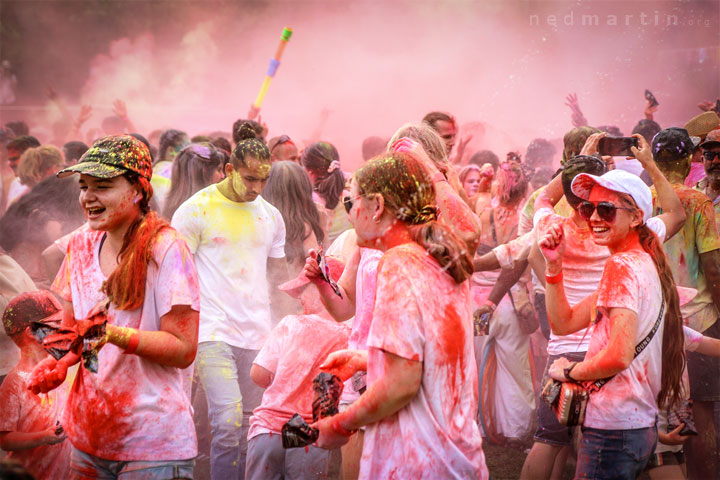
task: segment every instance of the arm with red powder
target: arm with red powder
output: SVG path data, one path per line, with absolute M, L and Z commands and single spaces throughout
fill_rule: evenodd
M 439 219 L 451 229 L 468 247 L 467 254 L 471 259 L 479 244 L 480 238 L 480 220 L 474 212 L 457 192 L 419 144 L 407 139 L 402 139 L 403 144 L 396 151 L 401 151 L 409 154 L 423 165 L 428 175 L 433 180 L 436 196 L 435 202 L 439 212 Z
M 601 379 L 613 376 L 628 368 L 634 357 L 634 351 L 638 320 L 636 313 L 631 310 L 623 308 L 611 308 L 609 312 L 610 332 L 609 339 L 606 347 L 590 358 L 576 364 L 571 371 L 571 379 L 580 381 Z M 568 381 L 564 374 L 564 370 L 571 362 L 565 358 L 560 358 L 551 365 L 548 373 L 554 379 L 562 381 Z
M 70 351 L 58 361 L 50 355 L 36 365 L 28 382 L 28 389 L 37 394 L 42 393 L 46 393 L 60 386 L 65 380 L 68 368 L 80 361 L 80 355 L 74 352 Z M 71 328 L 75 326 L 75 322 L 72 302 L 65 300 L 63 303 L 63 313 L 62 326 Z
M 52 427 L 44 430 L 29 432 L 0 432 L 0 448 L 5 451 L 18 451 L 30 449 L 45 445 L 53 445 L 62 442 L 68 437 L 63 433 L 57 436 L 56 431 L 56 427 Z
M 318 429 L 320 433 L 316 446 L 329 449 L 337 448 L 347 442 L 349 437 L 347 433 L 365 425 L 377 422 L 395 413 L 407 405 L 416 396 L 422 381 L 423 364 L 421 361 L 409 360 L 382 350 L 385 374 L 369 386 L 366 392 L 344 412 L 321 420 L 311 426 Z
M 343 297 L 338 296 L 327 282 L 323 280 L 317 260 L 317 252 L 310 250 L 309 255 L 304 266 L 303 271 L 304 275 L 316 285 L 322 302 L 328 312 L 336 321 L 341 322 L 348 320 L 355 314 L 355 303 L 356 281 L 361 255 L 360 254 L 360 249 L 356 248 L 352 255 L 348 259 L 341 276 L 337 283 Z
M 173 305 L 170 311 L 161 317 L 161 326 L 159 331 L 139 330 L 107 324 L 107 341 L 126 351 L 133 341 L 137 346 L 133 353 L 139 356 L 165 366 L 181 368 L 187 368 L 194 361 L 197 349 L 198 340 L 199 312 L 195 311 L 188 305 Z M 137 334 L 136 340 L 132 338 Z
M 563 228 L 561 222 L 552 222 L 541 235 L 538 245 L 546 261 L 546 301 L 548 318 L 552 332 L 557 335 L 567 335 L 586 327 L 590 322 L 592 310 L 596 302 L 597 294 L 592 294 L 574 306 L 570 306 L 565 293 L 562 278 L 562 269 L 564 250 Z M 555 281 L 548 281 L 548 277 L 560 278 Z

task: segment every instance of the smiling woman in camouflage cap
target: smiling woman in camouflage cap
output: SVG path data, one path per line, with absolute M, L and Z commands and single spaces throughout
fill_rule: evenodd
M 79 173 L 80 203 L 87 217 L 89 229 L 75 234 L 70 241 L 66 258 L 52 287 L 64 300 L 63 325 L 82 332 L 86 320 L 98 318 L 96 312 L 104 313 L 107 320 L 103 342 L 109 343 L 99 351 L 96 374 L 81 364 L 70 395 L 63 424 L 73 446 L 72 467 L 76 474 L 113 478 L 138 469 L 140 461 L 146 478 L 192 478 L 193 459 L 197 454 L 195 431 L 188 398 L 184 391 L 184 369 L 193 362 L 197 347 L 199 296 L 196 270 L 186 244 L 170 226 L 150 210 L 152 166 L 149 152 L 145 145 L 129 135 L 102 137 L 80 158 L 79 163 L 60 172 L 59 177 Z M 58 360 L 51 357 L 37 365 L 29 384 L 33 392 L 48 392 L 65 381 L 68 366 L 78 363 L 80 351 L 72 351 Z

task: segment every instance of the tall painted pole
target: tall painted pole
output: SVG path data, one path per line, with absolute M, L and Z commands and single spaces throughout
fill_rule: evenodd
M 271 59 L 263 82 L 256 98 L 250 109 L 249 116 L 250 119 L 254 119 L 259 112 L 272 79 L 275 75 L 279 66 L 285 48 L 293 32 L 291 28 L 285 27 L 282 33 L 280 42 L 274 56 Z

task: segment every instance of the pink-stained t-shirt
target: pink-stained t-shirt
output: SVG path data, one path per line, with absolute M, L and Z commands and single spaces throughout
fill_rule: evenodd
M 5 379 L 0 387 L 0 432 L 36 432 L 56 427 L 56 423 L 60 418 L 65 405 L 67 390 L 62 386 L 46 394 L 36 395 L 28 390 L 27 385 L 31 372 L 25 372 L 13 369 Z M 30 449 L 8 452 L 7 457 L 20 462 L 36 479 L 51 480 L 64 480 L 68 478 L 70 473 L 70 443 L 67 439 L 63 442 L 53 445 L 44 445 Z
M 621 430 L 653 427 L 659 408 L 655 402 L 661 386 L 663 321 L 661 321 L 659 328 L 645 349 L 633 360 L 628 368 L 617 374 L 598 391 L 590 394 L 584 426 L 598 429 Z M 586 359 L 590 359 L 609 344 L 611 325 L 609 313 L 612 308 L 625 308 L 637 314 L 637 330 L 633 343 L 634 347 L 650 332 L 658 317 L 662 302 L 661 283 L 652 259 L 645 251 L 633 250 L 613 255 L 607 262 L 598 291 L 597 309 L 603 316 L 591 327 L 591 339 Z
M 81 366 L 70 393 L 63 423 L 70 440 L 77 449 L 104 459 L 116 461 L 155 461 L 188 459 L 197 456 L 197 443 L 189 398 L 183 389 L 183 370 L 159 364 L 132 354 L 128 355 L 115 345 L 107 344 L 98 354 L 99 366 L 98 373 L 92 373 Z M 154 262 L 149 262 L 145 287 L 146 294 L 143 306 L 131 311 L 116 310 L 111 304 L 107 321 L 115 325 L 153 331 L 160 330 L 162 317 L 175 305 L 188 305 L 194 310 L 199 310 L 199 290 L 196 270 L 188 247 L 173 228 L 166 228 L 158 234 L 153 249 Z M 99 249 L 105 232 L 91 230 L 78 233 L 71 239 L 66 258 L 52 288 L 65 299 L 72 302 L 75 318 L 82 319 L 106 297 L 100 290 L 105 278 L 100 268 Z
M 367 340 L 372 320 L 375 298 L 377 279 L 377 268 L 383 253 L 379 250 L 367 248 L 361 248 L 361 257 L 358 267 L 358 271 L 356 279 L 356 303 L 355 314 L 348 344 L 348 349 L 367 350 Z M 341 401 L 348 404 L 352 403 L 360 397 L 360 393 L 354 390 L 352 379 L 348 379 L 345 383 Z
M 488 478 L 480 433 L 476 422 L 478 381 L 474 351 L 469 281 L 458 285 L 423 248 L 414 243 L 394 247 L 386 252 L 379 264 L 375 307 L 367 343 L 369 348 L 368 369 L 369 389 L 383 374 L 385 352 L 423 363 L 422 381 L 416 396 L 402 409 L 378 422 L 366 426 L 360 476 L 364 479 L 389 479 Z
M 321 371 L 319 367 L 330 353 L 347 348 L 348 337 L 351 330 L 346 325 L 317 315 L 289 315 L 284 318 L 272 331 L 253 363 L 265 368 L 273 374 L 272 384 L 265 390 L 260 406 L 255 409 L 251 418 L 248 439 L 263 433 L 280 433 L 283 425 L 296 413 L 302 415 L 306 422 L 312 423 L 313 380 Z

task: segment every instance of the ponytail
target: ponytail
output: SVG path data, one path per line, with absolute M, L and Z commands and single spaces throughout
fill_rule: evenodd
M 315 178 L 313 189 L 322 197 L 325 202 L 325 209 L 334 210 L 338 204 L 345 185 L 345 179 L 339 163 L 339 154 L 336 148 L 332 144 L 325 142 L 315 142 L 303 151 L 301 162 L 307 171 L 312 172 Z
M 314 189 L 325 201 L 325 207 L 330 210 L 334 210 L 338 204 L 345 185 L 345 179 L 342 171 L 338 168 L 329 173 L 315 184 Z
M 664 322 L 662 345 L 662 365 L 661 388 L 657 397 L 657 403 L 660 408 L 671 408 L 675 405 L 679 405 L 683 398 L 682 374 L 685 367 L 686 360 L 683 340 L 682 318 L 677 290 L 665 253 L 657 237 L 644 223 L 637 229 L 641 246 L 652 258 L 658 273 L 665 302 L 667 307 Z
M 473 273 L 473 263 L 466 253 L 465 244 L 446 226 L 434 220 L 422 224 L 409 226 L 409 232 L 412 240 L 422 246 L 440 265 L 446 271 L 451 275 L 455 282 L 459 284 L 470 278 Z

